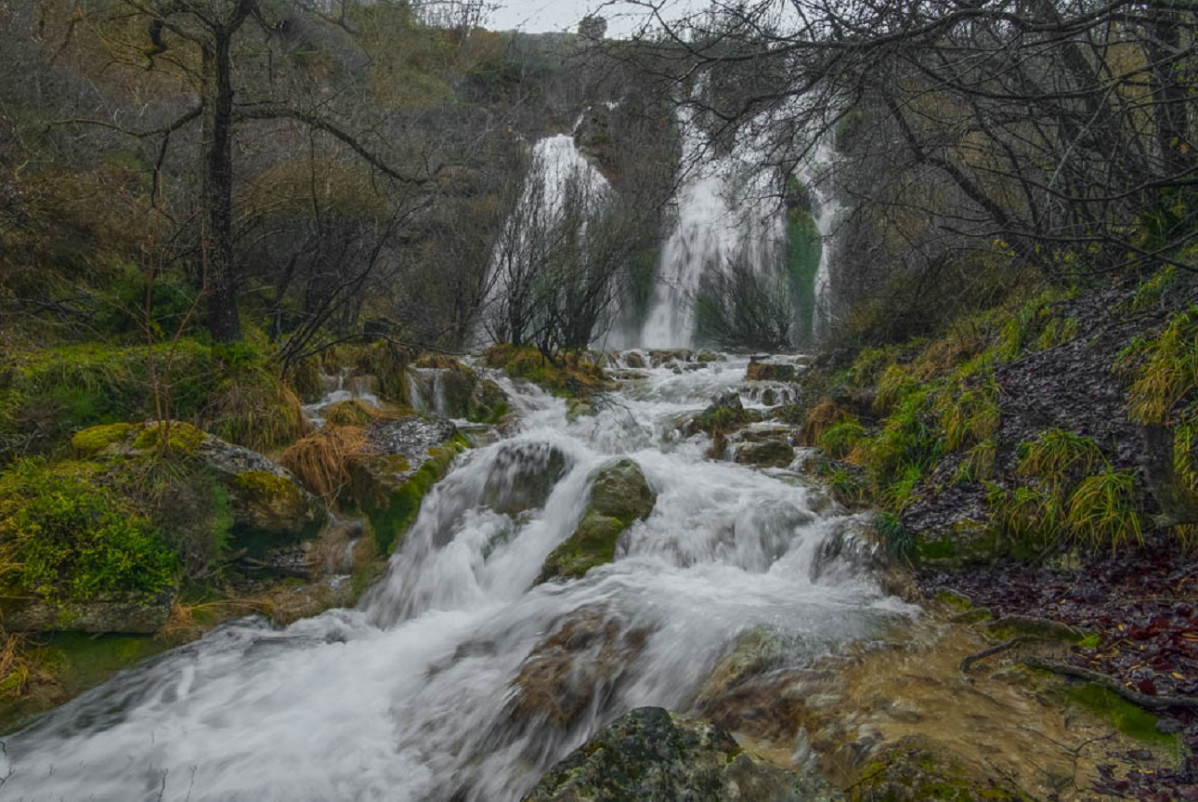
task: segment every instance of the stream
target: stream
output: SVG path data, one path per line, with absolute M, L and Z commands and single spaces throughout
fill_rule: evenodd
M 569 421 L 566 402 L 499 377 L 521 419 L 510 436 L 462 455 L 449 475 L 426 497 L 417 521 L 392 559 L 389 572 L 354 609 L 337 609 L 280 629 L 259 618 L 240 619 L 123 674 L 50 713 L 7 741 L 0 765 L 4 800 L 514 800 L 599 727 L 635 706 L 652 705 L 685 711 L 718 661 L 746 633 L 762 627 L 786 642 L 793 660 L 814 660 L 847 642 L 875 636 L 890 623 L 912 617 L 914 609 L 883 593 L 873 577 L 824 547 L 853 521 L 796 471 L 754 468 L 705 458 L 709 439 L 678 435 L 677 420 L 704 409 L 715 395 L 737 388 L 748 407 L 759 394 L 745 382 L 746 358 L 621 371 L 620 389 L 596 400 L 598 414 Z M 546 555 L 573 532 L 588 502 L 589 476 L 617 454 L 635 459 L 658 497 L 652 514 L 623 534 L 613 563 L 592 570 L 580 581 L 535 583 Z M 579 709 L 563 720 L 526 703 L 533 691 L 516 683 L 524 665 L 567 627 L 589 630 L 590 637 L 565 638 L 567 686 L 576 689 Z M 526 510 L 511 501 L 529 482 L 546 481 L 544 502 Z

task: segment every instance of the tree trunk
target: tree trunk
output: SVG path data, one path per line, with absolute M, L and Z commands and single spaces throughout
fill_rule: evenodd
M 207 327 L 216 342 L 232 342 L 241 338 L 238 308 L 237 276 L 233 238 L 233 168 L 232 164 L 233 92 L 231 77 L 230 31 L 216 30 L 212 42 L 203 47 L 203 79 L 202 152 L 204 223 L 202 232 L 208 302 Z

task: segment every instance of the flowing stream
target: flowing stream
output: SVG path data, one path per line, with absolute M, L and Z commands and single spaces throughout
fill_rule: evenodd
M 517 800 L 544 771 L 604 723 L 638 705 L 685 710 L 719 658 L 745 633 L 762 626 L 785 641 L 796 660 L 812 660 L 850 639 L 867 638 L 910 610 L 825 546 L 853 521 L 789 470 L 764 471 L 706 459 L 707 438 L 677 436 L 675 422 L 730 388 L 744 389 L 745 360 L 627 371 L 620 390 L 598 400 L 599 414 L 568 423 L 565 402 L 502 379 L 522 417 L 518 432 L 490 446 L 467 452 L 429 496 L 387 574 L 356 609 L 337 609 L 281 629 L 255 618 L 233 622 L 115 678 L 44 717 L 6 742 L 0 772 L 4 800 Z M 638 462 L 658 497 L 653 513 L 623 534 L 614 562 L 571 582 L 535 584 L 544 557 L 576 527 L 588 501 L 588 476 L 616 454 Z M 524 665 L 567 625 L 592 629 L 568 665 L 581 710 L 564 723 L 523 706 L 535 689 L 516 683 Z M 514 502 L 531 483 L 543 482 L 546 496 L 532 508 Z

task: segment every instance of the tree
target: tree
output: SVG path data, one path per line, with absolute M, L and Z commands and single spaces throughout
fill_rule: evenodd
M 991 249 L 1053 277 L 1068 278 L 1163 263 L 1188 266 L 1177 256 L 1194 242 L 1198 221 L 1194 140 L 1198 17 L 1189 5 L 1169 0 L 977 0 L 913 0 L 831 4 L 809 0 L 760 0 L 711 6 L 716 10 L 669 22 L 661 4 L 633 2 L 651 16 L 635 56 L 656 72 L 672 74 L 681 90 L 677 95 L 707 120 L 714 137 L 748 124 L 771 127 L 775 145 L 763 151 L 784 171 L 825 133 L 857 148 L 843 163 L 838 184 L 853 193 L 857 215 L 897 219 L 903 206 L 931 222 L 910 244 L 924 267 L 943 263 L 944 251 Z M 874 227 L 874 242 L 891 234 Z
M 239 289 L 243 269 L 238 260 L 234 192 L 236 180 L 234 138 L 238 125 L 271 121 L 314 131 L 364 163 L 381 179 L 414 188 L 432 183 L 438 169 L 427 156 L 411 173 L 397 167 L 383 138 L 377 135 L 381 121 L 370 121 L 376 136 L 370 142 L 364 133 L 351 130 L 355 110 L 339 102 L 328 75 L 323 82 L 308 80 L 303 59 L 332 35 L 313 30 L 319 24 L 343 34 L 350 31 L 346 3 L 286 3 L 275 0 L 96 0 L 89 8 L 89 17 L 99 27 L 112 28 L 119 35 L 103 37 L 117 62 L 141 62 L 146 70 L 181 74 L 194 93 L 195 103 L 160 127 L 129 131 L 139 137 L 161 139 L 160 168 L 172 137 L 197 119 L 201 122 L 196 159 L 199 176 L 199 251 L 209 297 L 206 324 L 214 340 L 226 342 L 240 338 Z M 453 6 L 477 18 L 478 2 L 432 4 L 445 14 Z

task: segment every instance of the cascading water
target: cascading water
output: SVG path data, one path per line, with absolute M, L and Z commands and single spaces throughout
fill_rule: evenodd
M 808 157 L 797 168 L 796 175 L 809 189 L 813 197 L 816 229 L 822 245 L 814 285 L 814 317 L 812 329 L 819 334 L 827 324 L 830 304 L 830 272 L 835 240 L 835 231 L 842 207 L 830 184 L 830 177 L 835 165 L 836 155 L 832 146 L 825 141 L 819 141 L 810 151 Z
M 661 250 L 656 285 L 639 343 L 649 348 L 690 347 L 694 339 L 694 305 L 704 273 L 727 269 L 732 259 L 741 257 L 758 273 L 778 272 L 781 268 L 780 253 L 785 244 L 786 226 L 785 210 L 778 204 L 770 170 L 761 168 L 763 142 L 754 137 L 740 138 L 729 155 L 716 155 L 689 106 L 681 106 L 677 112 L 684 164 L 689 171 L 680 183 L 676 203 L 677 222 Z
M 0 767 L 4 800 L 137 800 L 516 799 L 552 764 L 601 725 L 636 705 L 685 708 L 720 656 L 745 632 L 764 626 L 788 643 L 796 660 L 813 659 L 849 639 L 867 637 L 908 609 L 847 562 L 831 562 L 821 547 L 853 519 L 825 509 L 797 475 L 704 460 L 705 439 L 668 437 L 680 415 L 700 410 L 715 393 L 742 386 L 746 362 L 714 363 L 676 374 L 669 365 L 642 371 L 600 402 L 600 414 L 568 423 L 564 402 L 502 380 L 522 418 L 521 431 L 504 441 L 468 453 L 431 493 L 384 579 L 356 610 L 335 610 L 279 630 L 256 618 L 236 622 L 134 669 L 46 715 L 26 731 L 7 739 Z M 580 581 L 534 584 L 545 556 L 575 528 L 588 500 L 588 476 L 615 454 L 627 454 L 639 464 L 658 497 L 652 514 L 623 534 L 614 563 L 593 569 Z M 550 658 L 545 643 L 569 626 L 592 633 L 565 673 L 580 699 L 568 720 L 534 712 L 532 682 Z

